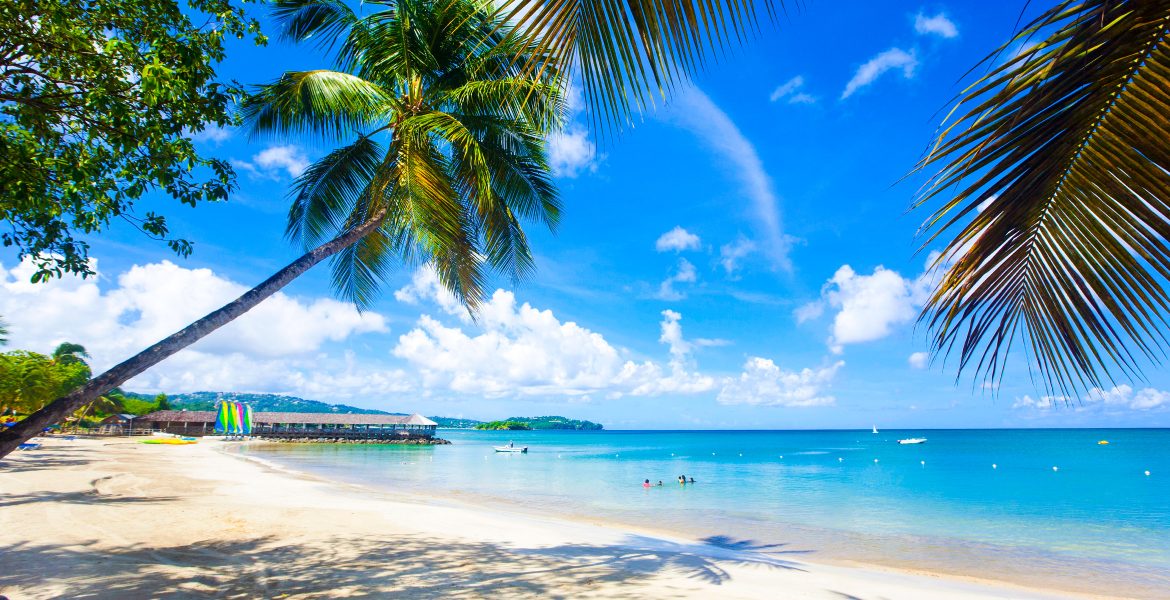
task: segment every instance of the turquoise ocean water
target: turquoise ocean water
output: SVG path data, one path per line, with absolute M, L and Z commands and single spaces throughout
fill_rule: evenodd
M 434 499 L 474 502 L 524 512 L 593 518 L 700 537 L 723 536 L 732 541 L 749 540 L 807 552 L 810 559 L 845 560 L 984 577 L 1082 591 L 1170 599 L 1170 430 L 1069 430 L 798 431 L 725 431 L 489 432 L 441 430 L 452 446 L 274 445 L 242 446 L 238 451 L 326 477 Z M 528 455 L 496 454 L 490 447 L 511 441 L 531 447 Z M 898 445 L 897 438 L 927 436 L 925 445 Z M 695 478 L 694 485 L 679 486 L 678 475 Z M 665 484 L 643 490 L 643 479 Z

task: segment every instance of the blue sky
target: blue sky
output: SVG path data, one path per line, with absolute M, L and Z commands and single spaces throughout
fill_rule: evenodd
M 598 140 L 582 112 L 551 144 L 566 211 L 556 234 L 528 229 L 540 264 L 536 278 L 517 286 L 504 279 L 478 322 L 471 322 L 425 269 L 402 268 L 371 311 L 359 314 L 330 295 L 327 268 L 317 268 L 256 311 L 126 385 L 136 391 L 232 390 L 282 393 L 367 407 L 476 418 L 556 413 L 600 421 L 613 428 L 861 428 L 1093 426 L 1170 426 L 1170 379 L 1150 368 L 1150 382 L 1123 382 L 1076 400 L 1073 407 L 1051 408 L 1029 381 L 1024 356 L 1016 356 L 998 394 L 954 377 L 953 366 L 926 363 L 926 335 L 914 322 L 929 283 L 915 234 L 927 213 L 907 211 L 922 176 L 902 180 L 921 155 L 968 69 L 1010 36 L 1024 3 L 809 3 L 728 56 L 615 139 Z M 236 163 L 242 188 L 229 202 L 192 209 L 158 201 L 148 208 L 165 212 L 175 233 L 195 241 L 195 255 L 183 260 L 123 227 L 91 241 L 101 277 L 32 286 L 11 251 L 0 252 L 0 312 L 11 325 L 13 347 L 45 351 L 66 338 L 90 347 L 97 367 L 109 366 L 256 284 L 298 254 L 282 237 L 287 187 L 294 175 L 330 149 L 305 139 L 249 139 L 242 131 L 206 131 L 198 137 L 201 149 Z M 248 84 L 269 81 L 285 71 L 327 66 L 319 53 L 275 41 L 265 49 L 236 45 L 223 73 Z

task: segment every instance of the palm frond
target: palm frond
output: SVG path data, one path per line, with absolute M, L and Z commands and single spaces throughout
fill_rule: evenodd
M 1168 296 L 1163 285 L 1170 274 L 1170 55 L 1170 1 L 1065 0 L 1041 15 L 987 60 L 995 61 L 1032 39 L 1041 40 L 990 71 L 962 94 L 936 143 L 918 167 L 941 166 L 915 204 L 943 200 L 925 226 L 928 245 L 946 232 L 957 231 L 942 255 L 954 258 L 921 317 L 930 325 L 935 351 L 958 354 L 959 374 L 969 367 L 986 380 L 999 381 L 1014 342 L 1024 342 L 1043 386 L 1064 395 L 1113 380 L 1115 372 L 1140 379 L 1142 363 L 1165 357 Z
M 621 126 L 635 113 L 647 108 L 681 82 L 688 80 L 720 51 L 756 32 L 760 19 L 757 8 L 762 8 L 768 20 L 774 17 L 775 2 L 738 0 L 506 0 L 498 10 L 513 27 L 514 35 L 542 40 L 527 68 L 538 72 L 549 65 L 574 65 L 578 68 L 586 101 L 599 128 L 609 125 Z
M 394 98 L 379 86 L 359 77 L 346 73 L 328 70 L 290 71 L 274 82 L 262 86 L 242 104 L 242 112 L 245 123 L 254 135 L 271 134 L 280 136 L 305 133 L 336 139 L 344 138 L 355 133 L 366 134 L 364 130 L 388 121 L 393 117 Z
M 294 182 L 290 190 L 292 199 L 286 231 L 288 238 L 310 249 L 336 235 L 353 219 L 355 204 L 370 188 L 383 161 L 384 149 L 373 139 L 363 136 L 353 143 L 333 151 L 307 168 Z

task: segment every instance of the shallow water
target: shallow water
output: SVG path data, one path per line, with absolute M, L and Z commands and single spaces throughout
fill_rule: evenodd
M 339 445 L 258 445 L 241 447 L 239 451 L 322 476 L 398 491 L 501 504 L 524 511 L 598 518 L 701 536 L 726 536 L 727 540 L 784 545 L 790 551 L 808 551 L 811 558 L 844 559 L 1000 579 L 1065 589 L 1150 597 L 1170 596 L 1170 430 L 1078 430 L 1043 430 L 828 431 L 594 432 L 514 432 L 440 431 L 454 445 L 431 447 Z M 532 447 L 528 455 L 496 454 L 490 447 L 512 441 Z M 897 438 L 927 436 L 926 445 L 898 445 Z M 697 479 L 694 485 L 678 485 L 680 473 Z M 665 483 L 645 490 L 642 480 Z

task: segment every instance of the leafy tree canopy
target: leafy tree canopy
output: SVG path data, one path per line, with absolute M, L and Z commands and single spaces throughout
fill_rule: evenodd
M 214 66 L 224 58 L 224 39 L 251 37 L 259 44 L 266 43 L 256 20 L 249 19 L 233 0 L 187 0 L 185 7 L 176 0 L 54 0 L 9 0 L 0 4 L 0 190 L 1 242 L 37 264 L 33 282 L 67 273 L 92 274 L 84 235 L 104 231 L 116 218 L 127 222 L 184 256 L 192 249 L 188 241 L 171 237 L 164 217 L 153 210 L 139 212 L 134 205 L 150 192 L 161 192 L 186 205 L 225 199 L 234 185 L 234 173 L 226 161 L 202 156 L 194 149 L 191 135 L 207 127 L 233 124 L 232 101 L 240 87 L 218 80 Z
M 21 413 L 31 413 L 56 398 L 86 383 L 90 376 L 90 369 L 84 362 L 76 361 L 62 362 L 38 353 L 19 350 L 0 354 L 0 413 L 15 411 Z

